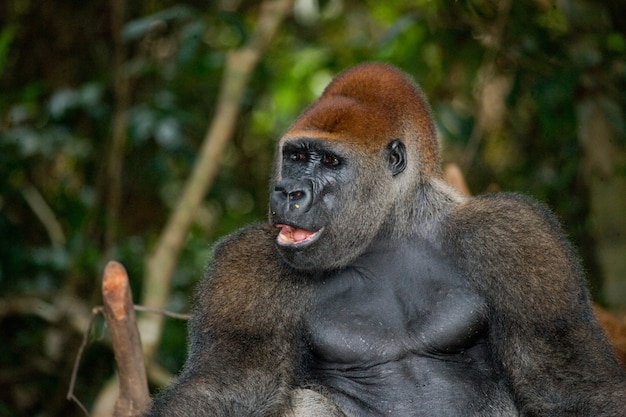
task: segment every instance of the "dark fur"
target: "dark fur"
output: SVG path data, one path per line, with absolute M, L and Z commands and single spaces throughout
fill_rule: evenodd
M 307 304 L 310 292 L 306 275 L 286 268 L 280 260 L 273 245 L 277 231 L 269 226 L 258 226 L 242 230 L 222 240 L 216 247 L 207 277 L 200 285 L 195 295 L 195 306 L 189 328 L 189 344 L 188 361 L 177 381 L 159 395 L 149 415 L 178 417 L 203 416 L 283 416 L 289 411 L 290 393 L 294 387 L 301 347 L 301 328 L 300 319 Z
M 456 208 L 445 224 L 443 238 L 446 251 L 466 274 L 479 293 L 485 296 L 490 307 L 490 340 L 494 354 L 505 370 L 521 414 L 531 416 L 626 416 L 626 387 L 624 374 L 592 310 L 582 268 L 574 251 L 564 235 L 558 222 L 546 207 L 523 196 L 512 194 L 501 194 L 474 198 Z
M 592 312 L 580 262 L 548 209 L 526 198 L 511 193 L 465 199 L 442 182 L 435 133 L 427 104 L 418 87 L 399 71 L 383 64 L 365 64 L 342 73 L 296 122 L 279 143 L 272 182 L 271 223 L 320 232 L 318 240 L 309 245 L 276 244 L 277 230 L 270 226 L 251 226 L 219 243 L 208 274 L 197 292 L 190 330 L 189 358 L 180 378 L 159 396 L 149 416 L 384 416 L 626 416 L 626 378 Z

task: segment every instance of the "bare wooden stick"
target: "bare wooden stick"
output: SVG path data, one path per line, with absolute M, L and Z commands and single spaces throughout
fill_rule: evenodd
M 179 255 L 195 214 L 219 170 L 219 159 L 234 132 L 239 112 L 241 99 L 245 92 L 249 79 L 262 55 L 268 48 L 281 23 L 293 6 L 293 0 L 267 0 L 261 3 L 259 17 L 256 28 L 246 43 L 240 48 L 229 52 L 223 75 L 223 80 L 217 102 L 217 109 L 203 141 L 191 174 L 186 183 L 175 209 L 171 214 L 152 253 L 146 259 L 146 275 L 143 282 L 143 296 L 142 305 L 158 309 L 164 308 L 170 293 L 171 281 Z M 162 315 L 140 316 L 139 326 L 144 338 L 144 351 L 147 362 L 151 362 L 160 341 L 164 319 Z
M 105 266 L 102 288 L 104 307 L 104 313 L 110 333 L 119 375 L 120 385 L 120 394 L 116 403 L 114 413 L 114 417 L 139 417 L 149 404 L 150 399 L 140 338 L 136 322 L 130 287 L 126 271 L 120 263 L 112 261 Z
M 37 188 L 31 183 L 26 181 L 25 187 L 22 188 L 22 194 L 24 198 L 46 230 L 53 247 L 63 247 L 66 243 L 66 238 L 63 229 L 54 212 Z
M 113 69 L 114 81 L 115 107 L 113 115 L 111 144 L 108 150 L 106 169 L 106 207 L 105 216 L 106 226 L 104 230 L 106 256 L 111 256 L 118 239 L 119 221 L 121 206 L 123 165 L 127 139 L 128 119 L 129 108 L 131 104 L 131 96 L 132 78 L 123 67 L 126 60 L 126 46 L 122 36 L 123 26 L 125 22 L 126 8 L 126 0 L 113 0 L 111 4 L 111 32 L 113 37 L 114 51 L 114 65 Z
M 444 168 L 444 174 L 446 181 L 460 192 L 465 196 L 470 196 L 471 193 L 460 168 L 456 163 L 447 163 Z
M 86 347 L 88 343 L 88 338 L 96 318 L 98 314 L 102 313 L 102 306 L 92 308 L 91 318 L 87 329 L 83 335 L 83 339 L 76 356 L 68 391 L 66 398 L 71 401 L 74 401 L 87 417 L 89 417 L 89 414 L 87 410 L 80 400 L 75 396 L 74 389 L 78 371 L 83 352 Z
M 135 311 L 148 312 L 146 313 L 162 314 L 163 316 L 181 320 L 188 320 L 191 318 L 191 314 L 185 314 L 172 312 L 167 310 L 147 307 L 140 305 L 134 305 Z
M 104 306 L 97 306 L 92 308 L 91 313 L 91 317 L 83 333 L 83 339 L 76 356 L 74 365 L 66 398 L 70 401 L 74 401 L 87 417 L 91 416 L 85 406 L 75 394 L 74 390 L 82 356 L 89 342 L 89 335 L 90 335 L 98 315 L 104 314 Z M 42 309 L 35 298 L 25 298 L 12 305 L 5 300 L 0 299 L 0 318 L 9 311 L 14 308 L 20 311 L 24 310 L 27 314 L 35 314 Z M 152 379 L 161 385 L 165 385 L 172 380 L 172 376 L 167 371 L 155 364 L 148 369 Z M 135 304 L 134 310 L 158 314 L 181 320 L 189 320 L 190 315 L 171 312 L 170 311 L 143 307 Z M 45 319 L 50 319 L 49 314 L 41 316 Z M 46 306 L 45 311 L 49 312 L 51 308 Z M 53 316 L 60 316 L 60 313 L 54 313 Z M 131 321 L 129 317 L 129 326 Z

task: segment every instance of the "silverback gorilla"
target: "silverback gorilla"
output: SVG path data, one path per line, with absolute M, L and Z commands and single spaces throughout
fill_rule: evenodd
M 188 359 L 179 379 L 156 397 L 150 416 L 626 416 L 626 378 L 603 331 L 593 315 L 581 265 L 552 214 L 540 204 L 516 194 L 498 194 L 473 198 L 463 197 L 445 184 L 440 166 L 436 133 L 428 105 L 419 88 L 406 75 L 385 64 L 367 63 L 342 72 L 287 131 L 278 143 L 271 189 L 269 224 L 249 227 L 224 239 L 216 248 L 207 276 L 198 288 L 189 333 Z

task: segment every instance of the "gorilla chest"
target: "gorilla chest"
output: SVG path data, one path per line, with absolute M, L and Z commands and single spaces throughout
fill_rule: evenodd
M 319 366 L 337 369 L 358 367 L 363 368 L 374 367 L 380 364 L 404 361 L 413 357 L 425 357 L 455 355 L 474 345 L 486 332 L 486 316 L 484 303 L 466 284 L 463 278 L 441 258 L 429 251 L 420 251 L 408 245 L 394 250 L 370 253 L 357 260 L 352 267 L 329 275 L 319 285 L 314 306 L 305 316 L 305 327 L 311 354 Z
M 497 415 L 481 411 L 489 408 L 498 409 L 496 404 L 512 404 L 508 395 L 501 387 L 493 366 L 491 354 L 485 341 L 487 332 L 486 307 L 482 299 L 465 284 L 465 280 L 441 258 L 428 251 L 414 251 L 412 247 L 404 247 L 392 252 L 368 253 L 351 267 L 328 276 L 319 284 L 312 308 L 306 313 L 305 322 L 309 361 L 305 377 L 309 382 L 326 387 L 334 401 L 349 415 L 444 416 Z

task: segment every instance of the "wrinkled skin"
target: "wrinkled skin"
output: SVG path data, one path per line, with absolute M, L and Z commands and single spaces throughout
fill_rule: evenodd
M 281 229 L 277 242 L 280 253 L 294 268 L 302 270 L 329 270 L 343 267 L 364 251 L 374 238 L 385 218 L 373 214 L 381 211 L 378 195 L 384 188 L 384 181 L 363 181 L 369 168 L 356 163 L 354 155 L 349 151 L 317 139 L 298 138 L 283 143 L 281 151 L 282 159 L 279 163 L 281 173 L 271 194 L 271 221 Z M 389 152 L 380 156 L 381 164 L 386 159 L 400 158 L 400 151 Z M 355 227 L 355 217 L 359 218 L 359 225 Z M 402 169 L 397 167 L 390 167 L 397 171 Z

